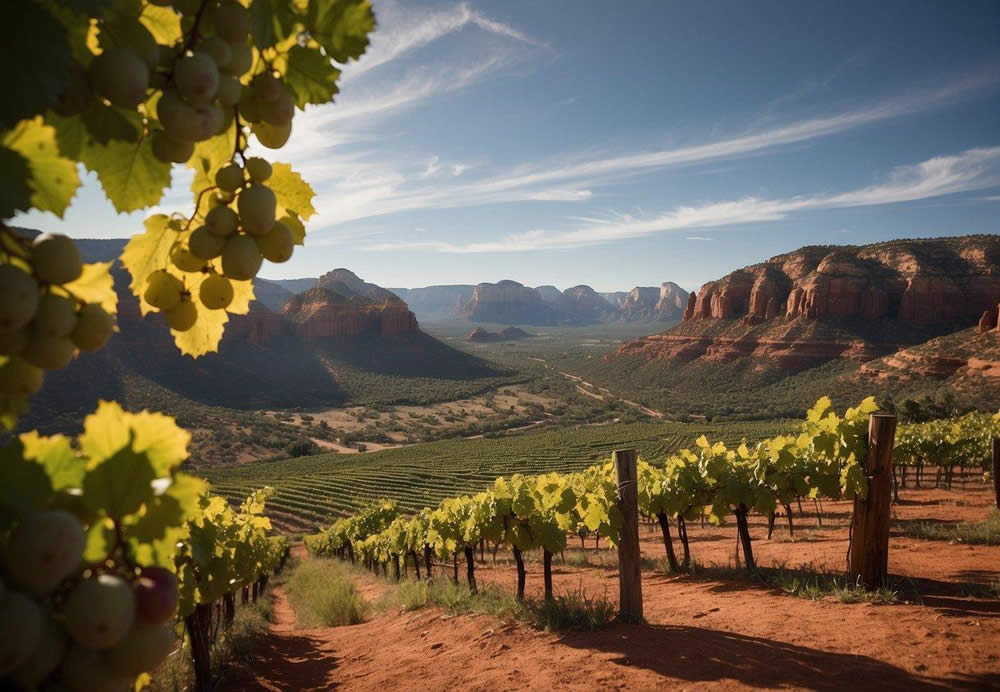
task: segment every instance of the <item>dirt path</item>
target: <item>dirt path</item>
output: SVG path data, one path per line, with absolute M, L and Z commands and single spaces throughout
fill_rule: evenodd
M 485 616 L 451 616 L 432 608 L 411 612 L 384 612 L 356 626 L 294 631 L 294 615 L 280 588 L 274 592 L 275 624 L 254 655 L 254 678 L 236 681 L 228 690 L 404 689 L 418 687 L 423 690 L 592 689 L 746 689 L 779 688 L 823 690 L 979 690 L 1000 688 L 1000 598 L 969 595 L 970 584 L 1000 581 L 1000 546 L 972 546 L 907 538 L 894 529 L 890 549 L 890 572 L 920 592 L 915 601 L 883 606 L 841 603 L 830 597 L 817 601 L 793 597 L 761 585 L 705 573 L 699 576 L 669 576 L 648 568 L 642 573 L 646 626 L 614 625 L 595 633 L 551 633 Z M 815 525 L 815 517 L 797 517 L 799 540 L 792 542 L 780 534 L 766 541 L 766 529 L 759 521 L 751 527 L 759 563 L 841 569 L 846 538 L 845 503 L 828 503 L 822 530 Z M 895 506 L 896 520 L 952 521 L 981 519 L 989 510 L 989 492 L 926 490 L 905 493 L 906 504 Z M 587 551 L 566 551 L 587 559 L 583 567 L 554 561 L 556 594 L 574 593 L 617 601 L 617 573 L 612 550 L 595 550 L 589 541 Z M 730 562 L 734 528 L 690 526 L 693 557 L 703 564 Z M 506 558 L 493 567 L 490 557 L 476 568 L 478 581 L 510 588 L 516 576 Z M 356 582 L 365 598 L 374 600 L 393 585 L 361 573 Z M 660 561 L 664 550 L 657 532 L 642 530 L 643 557 Z M 534 556 L 527 564 L 528 596 L 541 596 L 542 574 Z

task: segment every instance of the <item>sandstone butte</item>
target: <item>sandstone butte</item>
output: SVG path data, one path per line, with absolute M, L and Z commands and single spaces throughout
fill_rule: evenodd
M 689 295 L 681 324 L 664 333 L 638 339 L 620 346 L 616 355 L 635 355 L 649 359 L 730 361 L 746 355 L 771 359 L 776 367 L 800 369 L 835 357 L 867 361 L 940 335 L 979 325 L 981 331 L 997 330 L 997 311 L 1000 300 L 1000 235 L 977 235 L 939 239 L 908 239 L 863 246 L 810 246 L 733 272 Z

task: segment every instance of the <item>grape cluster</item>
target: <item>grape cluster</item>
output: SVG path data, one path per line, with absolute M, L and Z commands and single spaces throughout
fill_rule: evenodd
M 63 687 L 76 691 L 128 690 L 137 675 L 155 670 L 177 645 L 172 622 L 178 599 L 177 580 L 171 572 L 160 567 L 130 568 L 108 560 L 93 568 L 81 568 L 87 537 L 83 526 L 74 514 L 61 510 L 46 510 L 25 515 L 9 535 L 5 551 L 6 571 L 0 585 L 0 677 L 24 689 L 36 689 L 45 682 L 58 680 Z
M 170 263 L 175 271 L 184 274 L 200 272 L 206 274 L 197 289 L 197 299 L 207 310 L 227 309 L 234 297 L 233 281 L 248 281 L 255 277 L 264 259 L 278 263 L 287 261 L 293 253 L 294 238 L 287 222 L 276 219 L 277 200 L 274 192 L 263 183 L 271 177 L 271 165 L 261 158 L 250 157 L 243 168 L 234 162 L 220 169 L 215 176 L 219 193 L 211 197 L 211 207 L 204 217 L 204 223 L 187 234 L 183 234 L 184 224 L 176 224 L 182 234 L 170 250 Z M 147 303 L 163 312 L 171 328 L 182 332 L 192 328 L 198 319 L 194 293 L 187 288 L 184 281 L 168 268 L 153 272 L 148 278 L 143 296 Z
M 68 237 L 56 234 L 41 234 L 30 245 L 12 237 L 11 241 L 18 249 L 9 253 L 5 263 L 0 263 L 0 355 L 9 357 L 0 367 L 0 394 L 11 396 L 26 396 L 35 393 L 42 386 L 43 370 L 61 369 L 70 363 L 78 351 L 96 351 L 106 343 L 114 329 L 114 318 L 99 305 L 78 300 L 64 286 L 81 277 L 83 266 L 79 251 Z

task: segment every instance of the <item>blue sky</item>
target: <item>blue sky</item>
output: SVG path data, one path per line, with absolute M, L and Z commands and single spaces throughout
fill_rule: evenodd
M 363 61 L 346 67 L 337 102 L 297 115 L 290 145 L 271 159 L 290 161 L 315 186 L 318 214 L 310 223 L 306 247 L 285 265 L 266 265 L 261 275 L 271 278 L 311 277 L 341 265 L 382 286 L 406 287 L 514 279 L 529 285 L 588 283 L 598 290 L 620 290 L 672 280 L 691 290 L 738 267 L 808 244 L 860 244 L 895 238 L 999 232 L 1000 222 L 1000 3 L 992 2 L 592 2 L 588 0 L 430 2 L 374 0 L 379 28 Z M 17 222 L 78 237 L 125 237 L 141 228 L 142 214 L 116 216 L 90 176 L 64 221 L 38 213 Z M 189 210 L 189 174 L 179 172 L 162 208 Z

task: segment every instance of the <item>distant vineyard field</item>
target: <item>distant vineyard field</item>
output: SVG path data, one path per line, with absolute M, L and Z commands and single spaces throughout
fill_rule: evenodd
M 216 493 L 238 502 L 253 488 L 269 485 L 277 489 L 267 508 L 279 518 L 288 519 L 277 523 L 304 529 L 328 523 L 337 517 L 355 512 L 363 504 L 378 499 L 392 499 L 407 513 L 435 505 L 446 497 L 483 490 L 499 476 L 520 473 L 568 472 L 582 470 L 617 449 L 636 447 L 641 457 L 656 464 L 669 453 L 692 445 L 700 435 L 732 445 L 745 439 L 751 442 L 795 429 L 796 422 L 772 421 L 731 423 L 647 423 L 583 426 L 491 439 L 454 439 L 355 455 L 328 454 L 218 469 L 204 473 Z

